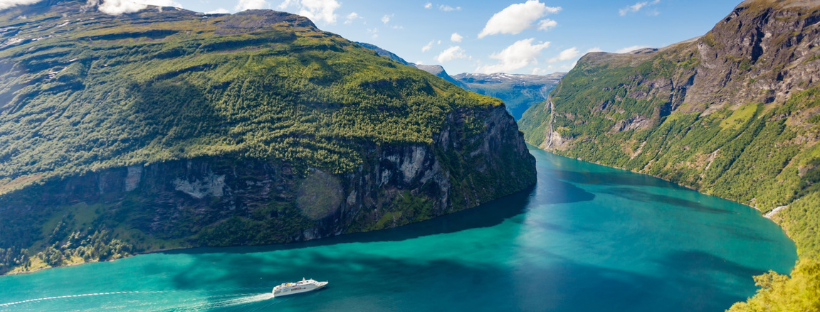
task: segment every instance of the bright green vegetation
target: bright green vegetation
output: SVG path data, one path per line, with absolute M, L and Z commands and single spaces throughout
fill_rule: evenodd
M 40 3 L 0 11 L 0 149 L 0 273 L 31 270 L 69 264 L 115 259 L 141 252 L 196 246 L 254 245 L 292 242 L 354 198 L 347 196 L 355 186 L 343 180 L 376 166 L 375 150 L 419 145 L 437 154 L 453 187 L 448 209 L 461 210 L 519 190 L 535 181 L 533 163 L 510 151 L 498 151 L 499 159 L 468 155 L 481 145 L 489 112 L 502 108 L 500 100 L 469 92 L 418 69 L 397 63 L 336 35 L 319 30 L 307 18 L 271 11 L 249 11 L 234 15 L 198 15 L 190 11 L 150 9 L 117 17 L 80 9 L 85 0 Z M 232 192 L 260 184 L 272 174 L 282 179 L 270 188 L 251 189 L 241 204 L 209 195 L 193 200 L 172 185 L 191 171 L 190 161 L 232 177 Z M 385 196 L 377 205 L 393 210 L 379 217 L 396 216 L 394 223 L 349 215 L 356 223 L 344 233 L 391 227 L 430 218 L 450 211 L 432 211 L 434 190 L 422 189 L 400 197 Z M 157 164 L 165 166 L 151 186 L 126 191 L 118 184 L 103 192 L 106 183 L 121 183 L 125 176 L 112 177 L 125 166 L 149 167 Z M 443 150 L 435 146 L 434 137 L 447 128 L 460 147 Z M 511 178 L 508 167 L 523 170 Z M 517 131 L 505 137 L 519 139 Z M 515 179 L 513 186 L 499 183 Z M 279 193 L 266 197 L 272 188 Z M 487 170 L 489 164 L 503 164 Z
M 762 287 L 757 294 L 746 302 L 736 303 L 728 312 L 783 312 L 816 311 L 820 310 L 820 303 L 818 299 L 820 295 L 820 262 L 813 259 L 799 261 L 791 273 L 791 277 L 771 272 L 755 277 L 756 286 Z
M 97 19 L 76 21 L 57 29 L 60 12 L 50 11 L 29 16 L 25 25 L 48 25 L 47 30 L 23 26 L 16 35 L 46 38 L 0 50 L 0 59 L 7 69 L 0 77 L 0 97 L 11 100 L 3 105 L 0 117 L 0 190 L 8 191 L 54 176 L 69 176 L 83 171 L 204 156 L 233 154 L 329 169 L 333 173 L 349 172 L 363 161 L 357 149 L 361 142 L 384 144 L 428 143 L 443 124 L 446 113 L 461 107 L 482 107 L 500 105 L 500 101 L 466 92 L 416 69 L 393 62 L 340 37 L 321 32 L 306 19 L 271 12 L 271 16 L 196 16 L 189 12 L 141 13 L 146 18 L 156 18 L 148 27 L 129 21 L 127 17 L 115 18 L 93 13 Z M 14 26 L 20 13 L 12 10 L 0 17 L 0 27 Z
M 817 227 L 820 222 L 820 192 L 814 191 L 794 202 L 785 210 L 778 214 L 777 219 L 790 234 L 791 238 L 797 243 L 798 248 L 798 252 L 802 257 L 820 259 L 820 236 Z

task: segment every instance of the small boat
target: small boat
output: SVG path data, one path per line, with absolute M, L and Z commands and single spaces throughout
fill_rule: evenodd
M 303 278 L 302 280 L 295 283 L 284 283 L 273 288 L 273 296 L 283 296 L 295 294 L 308 292 L 321 289 L 325 287 L 328 283 L 327 281 L 321 282 L 316 281 L 312 279 L 307 280 Z

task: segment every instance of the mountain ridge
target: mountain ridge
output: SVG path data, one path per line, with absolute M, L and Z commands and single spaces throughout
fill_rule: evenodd
M 114 17 L 85 7 L 84 1 L 58 1 L 19 6 L 0 11 L 0 88 L 0 244 L 0 273 L 23 273 L 51 267 L 116 259 L 140 253 L 176 248 L 285 243 L 395 227 L 462 210 L 529 188 L 536 180 L 534 162 L 515 123 L 499 100 L 471 93 L 427 73 L 383 57 L 337 35 L 320 30 L 306 17 L 266 10 L 214 15 L 154 7 Z

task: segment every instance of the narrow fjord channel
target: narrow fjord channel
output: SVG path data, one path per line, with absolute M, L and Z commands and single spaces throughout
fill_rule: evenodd
M 749 207 L 696 192 L 659 179 L 561 157 L 531 148 L 538 162 L 538 184 L 527 191 L 470 210 L 395 229 L 281 246 L 199 249 L 144 255 L 117 261 L 48 270 L 32 274 L 0 277 L 0 311 L 499 311 L 721 311 L 755 293 L 752 276 L 771 270 L 787 274 L 797 259 L 795 248 L 779 227 Z M 274 285 L 304 277 L 331 281 L 327 290 L 273 299 L 268 294 Z

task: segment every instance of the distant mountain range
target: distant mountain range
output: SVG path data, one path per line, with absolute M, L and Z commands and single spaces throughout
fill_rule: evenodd
M 545 101 L 548 95 L 567 73 L 555 73 L 547 75 L 530 75 L 508 74 L 501 73 L 489 74 L 464 73 L 453 76 L 452 78 L 460 83 L 459 85 L 467 90 L 481 94 L 498 98 L 505 102 L 508 111 L 513 115 L 516 120 L 520 119 L 525 111 L 535 104 Z
M 525 75 L 500 73 L 488 74 L 466 73 L 450 76 L 441 65 L 424 65 L 407 62 L 396 54 L 372 44 L 356 42 L 364 47 L 373 50 L 378 54 L 403 64 L 421 69 L 446 80 L 466 90 L 501 99 L 506 105 L 508 111 L 518 121 L 527 109 L 537 103 L 545 101 L 549 93 L 567 73 L 555 73 L 547 75 Z

